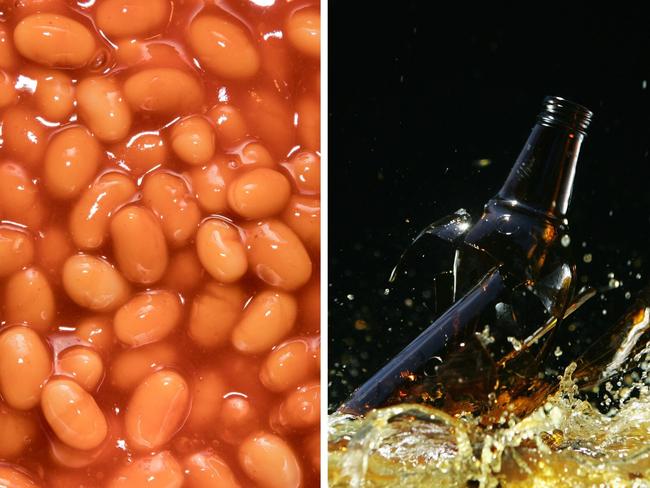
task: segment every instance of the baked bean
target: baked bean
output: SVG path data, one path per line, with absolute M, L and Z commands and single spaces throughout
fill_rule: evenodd
M 102 316 L 91 316 L 84 319 L 77 325 L 75 333 L 79 338 L 93 346 L 99 351 L 106 354 L 111 348 L 113 344 L 113 334 L 111 325 L 111 321 L 108 317 Z
M 54 296 L 48 280 L 43 273 L 33 267 L 16 272 L 8 279 L 3 296 L 5 320 L 11 323 L 23 323 L 38 331 L 43 333 L 47 332 L 53 321 L 56 311 Z
M 293 328 L 297 312 L 297 304 L 295 298 L 288 293 L 271 291 L 263 291 L 254 297 L 245 309 L 241 319 L 234 329 L 232 335 L 232 342 L 237 350 L 248 353 L 260 353 L 269 349 L 280 341 Z
M 278 89 L 290 95 L 291 91 L 294 87 L 294 76 L 292 72 L 295 57 L 287 45 L 286 36 L 266 35 L 265 33 L 260 40 L 260 44 L 262 61 L 262 68 L 268 77 Z
M 58 464 L 67 468 L 78 469 L 86 467 L 96 461 L 101 454 L 104 446 L 102 445 L 98 448 L 91 450 L 82 450 L 73 448 L 55 438 L 49 440 L 49 452 L 52 459 Z M 73 486 L 67 483 L 63 486 Z
M 153 374 L 143 381 L 135 390 L 129 402 L 125 415 L 125 428 L 130 445 L 136 448 L 148 450 L 155 450 L 166 444 L 176 433 L 180 429 L 188 414 L 190 403 L 190 391 L 187 383 L 182 376 L 172 370 L 163 370 Z
M 88 250 L 100 248 L 103 244 L 108 233 L 109 220 L 114 210 L 132 199 L 137 190 L 135 183 L 125 175 L 114 171 L 103 175 L 84 191 L 70 212 L 69 223 L 70 234 L 76 246 L 80 249 Z
M 239 488 L 240 484 L 238 483 L 234 474 L 226 462 L 210 450 L 194 453 L 186 459 L 184 465 L 186 476 L 186 480 L 189 488 Z
M 180 320 L 182 308 L 178 295 L 164 290 L 157 291 L 146 291 L 135 296 L 125 304 L 119 308 L 115 316 L 113 325 L 116 337 L 123 343 L 132 346 L 139 346 L 154 342 L 160 341 L 172 332 Z
M 213 155 L 215 150 L 215 137 L 213 129 L 209 122 L 204 118 L 200 116 L 192 116 L 176 122 L 171 131 L 171 145 L 175 153 L 183 162 L 194 165 L 201 165 L 207 163 Z
M 258 71 L 260 64 L 260 59 L 254 44 L 242 26 L 238 25 L 235 19 L 230 20 L 222 16 L 212 15 L 199 15 L 192 22 L 189 28 L 188 42 L 200 61 L 203 67 L 221 77 L 236 79 L 250 78 Z
M 305 95 L 297 100 L 296 106 L 298 117 L 298 122 L 297 127 L 299 140 L 303 149 L 319 150 L 320 146 L 320 104 L 318 99 L 313 96 Z
M 15 104 L 18 100 L 18 94 L 14 86 L 15 84 L 15 78 L 2 70 L 0 70 L 0 109 L 3 109 L 11 105 Z
M 221 374 L 215 368 L 203 368 L 196 373 L 192 386 L 192 404 L 188 419 L 186 424 L 193 430 L 199 432 L 211 427 L 216 421 L 223 399 L 224 394 L 227 392 L 226 384 Z
M 31 264 L 34 258 L 34 242 L 32 237 L 26 232 L 19 227 L 7 224 L 0 225 L 0 278 L 6 277 Z
M 0 487 L 5 488 L 39 488 L 39 485 L 23 472 L 8 465 L 0 465 Z
M 268 88 L 250 89 L 244 101 L 244 106 L 247 120 L 250 125 L 251 134 L 262 139 L 276 157 L 285 157 L 295 144 L 295 128 L 293 124 L 293 111 L 288 102 L 275 91 Z
M 0 218 L 24 224 L 30 226 L 37 226 L 43 218 L 41 207 L 36 186 L 23 167 L 15 163 L 7 162 L 0 165 Z
M 48 273 L 51 282 L 58 285 L 61 281 L 61 271 L 66 260 L 73 254 L 74 250 L 71 242 L 66 232 L 59 226 L 53 225 L 40 232 L 37 242 L 37 252 L 36 250 L 37 261 L 41 269 Z
M 59 439 L 69 446 L 76 449 L 87 450 L 96 448 L 104 441 L 108 432 L 107 422 L 103 413 L 97 405 L 93 397 L 74 381 L 56 378 L 48 382 L 43 389 L 41 407 L 46 420 Z
M 32 61 L 45 66 L 65 68 L 80 68 L 89 63 L 93 57 L 96 45 L 93 36 L 85 26 L 77 21 L 65 16 L 46 13 L 39 13 L 27 17 L 18 23 L 14 31 L 13 37 L 16 48 L 21 55 Z
M 234 178 L 234 171 L 228 167 L 227 161 L 220 160 L 201 167 L 193 168 L 189 173 L 193 188 L 196 193 L 197 200 L 200 206 L 207 212 L 221 214 L 226 213 L 228 209 L 227 196 L 227 187 Z
M 124 95 L 134 111 L 151 112 L 164 115 L 172 114 L 176 115 L 199 111 L 203 101 L 203 90 L 198 80 L 186 72 L 178 69 L 168 68 L 155 68 L 143 70 L 129 77 L 124 84 Z
M 173 366 L 179 361 L 178 352 L 173 346 L 168 343 L 159 342 L 133 349 L 126 350 L 116 355 L 111 362 L 111 368 L 109 374 L 111 384 L 116 388 L 122 391 L 127 391 L 132 389 L 142 382 L 145 378 L 160 368 Z
M 159 453 L 142 457 L 135 460 L 127 464 L 123 467 L 112 477 L 106 488 L 179 488 L 183 485 L 184 477 L 182 468 L 178 462 L 169 451 L 164 451 Z
M 280 405 L 275 419 L 278 425 L 284 428 L 295 429 L 295 430 L 313 427 L 318 425 L 320 421 L 320 385 L 317 383 L 311 383 L 300 387 L 289 394 Z
M 312 467 L 316 472 L 320 473 L 320 433 L 318 429 L 315 432 L 309 435 L 305 438 L 303 442 L 304 442 L 307 454 L 307 459 L 309 460 Z
M 293 177 L 295 185 L 300 193 L 307 195 L 320 194 L 320 158 L 315 152 L 299 152 L 292 157 L 289 163 L 285 165 Z
M 206 289 L 206 292 L 196 295 L 193 300 L 189 318 L 188 333 L 191 339 L 197 344 L 205 348 L 213 348 L 223 345 L 228 339 L 232 330 L 240 316 L 243 306 L 243 300 L 234 299 L 225 293 L 212 293 Z M 237 285 L 230 285 L 229 288 L 238 289 Z
M 35 444 L 39 437 L 39 429 L 37 421 L 32 412 L 27 412 L 15 410 L 9 407 L 0 400 L 0 434 L 0 459 L 6 460 L 15 458 L 23 454 L 26 449 Z M 0 474 L 0 487 L 2 480 Z
M 213 107 L 206 115 L 214 123 L 216 136 L 219 143 L 223 148 L 230 148 L 240 141 L 248 135 L 248 129 L 243 117 L 238 109 L 232 105 L 224 104 L 220 104 Z
M 33 168 L 41 162 L 45 150 L 46 138 L 46 129 L 36 118 L 36 113 L 22 106 L 14 106 L 6 109 L 2 117 L 2 125 L 3 147 L 5 153 L 10 157 Z
M 200 225 L 196 238 L 196 246 L 199 259 L 206 270 L 212 277 L 221 282 L 230 283 L 238 280 L 245 274 L 248 266 L 245 249 L 238 231 L 235 227 L 222 220 L 216 219 L 209 219 Z
M 149 284 L 156 282 L 163 276 L 168 263 L 168 253 L 164 235 L 158 221 L 148 209 L 134 205 L 129 205 L 119 210 L 113 217 L 110 224 L 110 233 L 113 243 L 114 253 L 120 270 L 127 279 L 136 283 Z
M 281 438 L 275 435 L 262 431 L 254 434 L 245 439 L 239 449 L 239 464 L 248 477 L 261 487 L 266 488 L 299 488 L 302 484 L 302 470 L 295 454 L 290 446 Z
M 300 325 L 301 332 L 307 334 L 319 334 L 320 330 L 320 276 L 317 274 L 312 277 L 307 285 L 301 289 L 298 295 L 298 321 Z
M 6 70 L 10 70 L 14 68 L 17 62 L 17 56 L 13 44 L 11 35 L 4 25 L 0 25 L 0 69 Z
M 279 213 L 286 205 L 292 192 L 289 182 L 280 172 L 266 168 L 259 168 L 243 174 L 230 185 L 228 191 L 228 202 L 231 208 L 241 216 L 248 219 L 269 217 Z
M 320 199 L 295 195 L 291 198 L 282 215 L 283 220 L 298 236 L 305 245 L 306 248 L 314 254 L 318 254 L 320 247 Z
M 239 445 L 245 437 L 259 428 L 261 423 L 258 413 L 248 398 L 241 395 L 229 395 L 223 401 L 216 425 L 218 435 L 225 443 Z
M 242 150 L 240 157 L 242 163 L 247 166 L 252 167 L 259 168 L 263 167 L 268 168 L 275 168 L 276 164 L 270 153 L 262 144 L 255 142 L 247 143 Z
M 197 230 L 201 217 L 200 208 L 190 193 L 187 184 L 182 178 L 166 172 L 157 172 L 146 177 L 142 189 L 143 203 L 155 213 L 160 218 L 163 232 L 169 243 L 175 247 L 183 246 L 193 237 Z
M 57 373 L 72 377 L 81 387 L 90 392 L 96 390 L 103 377 L 104 371 L 103 363 L 99 354 L 92 349 L 85 347 L 75 347 L 64 350 L 59 356 L 57 363 Z
M 246 245 L 249 264 L 251 268 L 261 280 L 272 286 L 287 290 L 293 290 L 301 287 L 308 281 L 312 271 L 312 265 L 311 260 L 304 246 L 298 237 L 288 226 L 277 220 L 267 220 L 251 224 L 246 227 L 247 236 Z
M 114 267 L 102 259 L 88 255 L 81 254 L 70 257 L 64 264 L 62 275 L 64 288 L 69 297 L 78 305 L 95 311 L 107 311 L 115 309 L 127 300 L 129 293 L 129 287 L 127 283 Z
M 309 342 L 302 338 L 297 338 L 288 341 L 278 346 L 271 351 L 262 366 L 260 373 L 260 379 L 264 386 L 270 390 L 276 392 L 281 392 L 297 386 L 307 380 L 315 376 L 318 373 L 313 360 L 313 353 Z
M 124 39 L 117 42 L 116 61 L 122 65 L 128 67 L 151 68 L 177 68 L 181 70 L 187 70 L 187 65 L 185 54 L 185 50 L 181 51 L 178 47 L 163 40 L 150 40 L 146 41 L 134 39 Z
M 71 78 L 67 75 L 59 71 L 51 70 L 40 70 L 35 73 L 34 79 L 37 83 L 36 88 L 33 95 L 35 104 L 39 112 L 47 119 L 52 121 L 61 122 L 67 120 L 74 110 L 75 92 Z
M 166 145 L 162 137 L 156 132 L 144 132 L 136 135 L 127 142 L 123 150 L 123 158 L 125 163 L 134 174 L 139 176 L 147 172 L 157 166 L 164 165 L 168 158 Z
M 55 198 L 68 199 L 76 197 L 92 180 L 98 168 L 102 153 L 100 145 L 91 133 L 82 126 L 74 126 L 65 129 L 54 135 L 47 147 L 44 164 L 44 180 L 46 188 Z
M 168 0 L 105 0 L 98 4 L 96 15 L 96 20 L 99 27 L 107 36 L 118 38 L 127 37 L 131 38 L 160 32 L 168 21 L 170 14 L 170 4 Z
M 174 289 L 185 295 L 193 292 L 203 279 L 204 271 L 196 253 L 195 247 L 191 247 L 178 251 L 171 256 L 167 270 L 162 282 L 164 286 Z
M 51 368 L 50 352 L 36 332 L 30 328 L 21 326 L 14 326 L 0 333 L 0 391 L 4 400 L 9 406 L 21 410 L 27 410 L 36 406 L 41 398 L 41 387 L 50 374 Z
M 77 95 L 79 114 L 98 139 L 104 142 L 114 142 L 125 138 L 128 134 L 131 124 L 132 118 L 130 109 L 117 83 L 114 79 L 106 77 L 92 77 L 81 80 L 77 87 Z
M 286 25 L 287 38 L 294 47 L 303 54 L 312 57 L 319 58 L 320 54 L 320 12 L 315 8 L 304 8 L 294 12 L 289 18 Z

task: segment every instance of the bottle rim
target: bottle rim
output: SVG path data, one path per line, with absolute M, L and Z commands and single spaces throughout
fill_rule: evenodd
M 561 125 L 585 133 L 593 117 L 593 112 L 579 104 L 557 96 L 546 96 L 543 102 L 543 109 L 537 118 L 542 122 L 551 125 Z

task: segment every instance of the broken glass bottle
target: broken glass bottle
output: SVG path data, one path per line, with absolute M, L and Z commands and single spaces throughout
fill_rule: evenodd
M 361 414 L 374 407 L 403 402 L 427 403 L 451 411 L 485 411 L 494 400 L 496 391 L 521 383 L 520 379 L 534 376 L 535 359 L 546 353 L 542 339 L 560 322 L 575 293 L 575 267 L 560 237 L 567 232 L 565 216 L 569 205 L 578 156 L 592 113 L 584 107 L 559 97 L 547 97 L 530 135 L 500 191 L 485 205 L 483 215 L 475 222 L 462 210 L 425 230 L 426 237 L 444 244 L 433 248 L 450 248 L 448 256 L 433 255 L 438 263 L 435 268 L 418 270 L 421 277 L 431 272 L 430 288 L 426 297 L 435 319 L 431 325 L 350 396 L 339 410 L 346 413 Z

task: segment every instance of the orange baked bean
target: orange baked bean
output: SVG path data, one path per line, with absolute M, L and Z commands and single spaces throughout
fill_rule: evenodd
M 294 338 L 278 346 L 271 351 L 262 366 L 260 373 L 260 379 L 266 388 L 272 391 L 277 392 L 285 391 L 315 376 L 318 370 L 315 366 L 313 359 L 313 352 L 310 344 L 307 339 L 299 338 Z
M 45 155 L 44 168 L 44 180 L 46 188 L 55 198 L 69 199 L 77 196 L 92 180 L 98 168 L 101 155 L 101 147 L 92 134 L 82 126 L 74 126 L 65 129 L 55 134 L 48 145 Z
M 50 285 L 44 274 L 34 267 L 17 272 L 8 279 L 3 297 L 5 318 L 9 323 L 23 323 L 40 332 L 46 333 L 51 326 L 56 310 L 54 296 Z
M 238 444 L 248 435 L 259 428 L 261 423 L 258 413 L 247 397 L 240 395 L 229 395 L 223 401 L 216 424 L 217 428 L 217 433 L 224 442 L 231 444 Z
M 111 368 L 109 373 L 110 383 L 119 390 L 126 391 L 133 389 L 148 376 L 160 368 L 174 366 L 179 360 L 179 356 L 177 350 L 170 343 L 159 342 L 132 349 L 128 349 L 116 355 L 112 361 Z
M 298 430 L 313 427 L 318 425 L 320 421 L 320 385 L 317 383 L 311 383 L 300 387 L 290 393 L 280 405 L 274 420 L 280 427 L 285 428 Z
M 196 233 L 201 217 L 198 205 L 190 193 L 186 183 L 182 178 L 169 173 L 159 171 L 149 175 L 145 178 L 142 192 L 144 204 L 159 216 L 164 234 L 170 244 L 176 247 L 184 246 Z
M 238 109 L 232 105 L 224 104 L 219 104 L 214 107 L 207 113 L 207 117 L 212 121 L 215 126 L 216 137 L 220 145 L 224 148 L 230 148 L 240 141 L 248 135 L 248 129 L 243 117 Z
M 77 325 L 75 333 L 79 338 L 93 346 L 99 351 L 103 353 L 107 353 L 113 345 L 113 335 L 110 318 L 103 316 L 92 316 L 84 319 Z
M 164 286 L 174 289 L 185 295 L 193 292 L 203 279 L 204 271 L 196 253 L 194 247 L 179 250 L 171 256 L 167 270 L 162 282 Z
M 317 58 L 320 56 L 320 14 L 317 8 L 304 8 L 294 12 L 289 18 L 286 27 L 287 36 L 293 47 L 305 55 Z
M 74 86 L 70 77 L 64 73 L 53 70 L 40 70 L 35 73 L 34 79 L 37 83 L 34 93 L 34 101 L 39 113 L 43 114 L 45 118 L 52 121 L 61 122 L 67 120 L 74 110 L 75 94 Z
M 8 107 L 2 116 L 2 126 L 3 148 L 7 155 L 22 163 L 32 167 L 40 164 L 45 150 L 46 138 L 46 129 L 36 118 L 36 113 L 29 109 L 20 106 Z
M 231 182 L 234 177 L 233 170 L 229 168 L 226 161 L 220 160 L 199 168 L 193 168 L 190 172 L 190 178 L 199 204 L 205 211 L 220 214 L 226 213 L 228 209 L 227 196 L 227 185 Z
M 92 450 L 81 450 L 73 448 L 55 438 L 49 439 L 49 452 L 52 459 L 58 464 L 67 468 L 77 469 L 86 467 L 96 461 L 102 452 L 103 445 L 98 446 L 100 447 Z M 67 487 L 72 484 L 66 483 Z
M 199 259 L 205 269 L 212 277 L 221 282 L 230 283 L 238 280 L 245 274 L 248 266 L 245 249 L 238 231 L 235 227 L 222 220 L 216 219 L 209 219 L 200 225 L 196 238 L 196 246 Z
M 180 320 L 182 308 L 178 295 L 164 290 L 157 291 L 146 291 L 135 296 L 120 308 L 115 315 L 113 327 L 117 338 L 123 343 L 130 346 L 139 346 L 159 341 L 171 333 Z
M 89 250 L 101 247 L 108 233 L 109 220 L 114 210 L 131 199 L 136 193 L 137 189 L 135 184 L 130 178 L 123 174 L 115 172 L 111 172 L 103 175 L 84 191 L 70 212 L 69 223 L 70 234 L 76 246 L 80 249 Z
M 39 437 L 39 429 L 37 421 L 32 412 L 27 412 L 15 410 L 6 405 L 0 400 L 0 434 L 0 459 L 6 460 L 15 458 L 23 454 L 26 449 L 33 446 L 37 441 Z
M 184 114 L 198 111 L 203 102 L 203 91 L 199 82 L 196 78 L 184 71 L 172 68 L 153 68 L 143 70 L 129 77 L 124 84 L 124 93 L 126 98 L 133 110 L 161 114 Z
M 112 477 L 106 488 L 179 488 L 183 485 L 184 477 L 182 467 L 169 451 L 164 451 L 159 453 L 142 457 L 130 462 L 123 467 Z
M 38 197 L 37 187 L 23 167 L 10 161 L 0 165 L 0 218 L 16 222 L 30 226 L 37 226 L 43 220 L 43 210 Z
M 320 158 L 315 152 L 300 152 L 291 157 L 290 161 L 285 166 L 293 176 L 294 182 L 299 192 L 306 195 L 320 194 Z
M 13 44 L 11 34 L 7 30 L 4 25 L 0 25 L 0 69 L 9 70 L 14 68 L 17 62 L 17 56 Z
M 170 4 L 168 0 L 104 0 L 97 6 L 96 17 L 98 26 L 107 36 L 118 38 L 129 37 L 131 38 L 160 32 L 168 21 L 170 14 Z
M 31 478 L 22 471 L 11 467 L 11 466 L 2 464 L 0 467 L 0 486 L 4 488 L 39 488 L 39 485 Z
M 79 68 L 89 63 L 93 57 L 96 45 L 93 36 L 85 26 L 77 21 L 65 16 L 46 13 L 39 13 L 27 17 L 17 24 L 13 36 L 16 48 L 21 55 L 32 61 L 45 66 L 68 68 Z
M 196 431 L 201 431 L 207 428 L 211 428 L 216 421 L 223 400 L 223 396 L 228 392 L 226 383 L 221 374 L 215 368 L 203 368 L 196 373 L 192 386 L 192 406 L 187 421 L 187 425 L 192 429 Z
M 168 158 L 166 145 L 164 141 L 157 132 L 144 132 L 136 135 L 128 141 L 123 150 L 123 158 L 125 163 L 133 173 L 138 176 L 143 174 L 157 166 L 164 165 Z
M 73 254 L 74 250 L 67 234 L 60 226 L 53 225 L 42 230 L 37 241 L 36 252 L 37 261 L 41 269 L 48 273 L 51 282 L 58 285 L 61 281 L 61 271 L 66 260 Z
M 228 341 L 231 332 L 242 312 L 244 297 L 243 291 L 236 285 L 220 285 L 206 288 L 204 292 L 195 296 L 193 300 L 189 318 L 188 334 L 195 343 L 205 348 L 214 348 L 222 345 Z
M 239 463 L 245 474 L 259 486 L 265 488 L 299 488 L 302 484 L 302 470 L 295 454 L 290 446 L 281 438 L 275 435 L 262 431 L 249 436 L 241 445 L 239 449 Z
M 316 255 L 320 249 L 320 199 L 295 195 L 291 198 L 282 215 L 283 220 L 298 236 L 305 245 L 308 250 Z
M 251 219 L 269 217 L 278 213 L 287 205 L 291 192 L 291 188 L 287 179 L 277 171 L 265 168 L 258 168 L 246 173 L 233 181 L 228 190 L 228 201 L 230 208 L 244 218 Z
M 15 78 L 2 70 L 0 70 L 0 110 L 14 104 L 18 101 L 18 94 L 14 86 L 15 84 Z
M 246 119 L 250 125 L 251 133 L 264 141 L 276 157 L 283 157 L 287 155 L 294 145 L 295 139 L 295 130 L 292 118 L 293 111 L 286 100 L 273 90 L 264 88 L 250 89 L 245 100 Z
M 168 263 L 168 253 L 164 235 L 159 223 L 149 210 L 135 205 L 129 205 L 119 210 L 113 217 L 110 224 L 110 234 L 113 241 L 113 247 L 116 259 L 120 270 L 127 279 L 136 283 L 149 284 L 156 282 L 163 276 Z
M 301 332 L 307 334 L 319 334 L 320 330 L 320 276 L 317 274 L 312 277 L 307 285 L 301 289 L 298 295 L 299 310 L 298 315 L 298 320 L 300 324 Z
M 136 448 L 147 450 L 155 450 L 166 444 L 176 433 L 181 427 L 187 416 L 191 401 L 189 386 L 182 376 L 172 370 L 163 370 L 153 374 L 143 381 L 135 390 L 129 402 L 125 415 L 125 427 L 127 436 L 131 445 Z
M 69 376 L 85 390 L 90 392 L 96 390 L 102 379 L 104 374 L 104 369 L 102 360 L 99 354 L 92 349 L 85 347 L 74 347 L 65 350 L 59 355 L 57 365 L 57 373 Z
M 132 118 L 130 109 L 117 83 L 114 79 L 106 77 L 92 77 L 81 80 L 77 87 L 78 110 L 81 117 L 98 139 L 104 142 L 113 142 L 121 140 L 127 136 L 131 125 Z
M 207 450 L 193 454 L 185 460 L 184 465 L 186 476 L 186 480 L 188 488 L 239 488 L 240 486 L 235 477 L 232 471 L 225 461 L 211 451 Z
M 27 410 L 36 406 L 41 398 L 41 387 L 50 374 L 51 368 L 50 353 L 38 334 L 30 328 L 21 326 L 16 326 L 5 330 L 0 335 L 0 391 L 4 400 L 9 406 L 21 410 Z
M 320 146 L 320 104 L 317 98 L 308 94 L 298 99 L 296 106 L 298 117 L 298 123 L 297 127 L 299 140 L 303 149 L 319 150 Z
M 97 405 L 93 397 L 74 381 L 56 378 L 48 382 L 43 389 L 41 407 L 46 420 L 59 439 L 72 448 L 86 450 L 98 447 L 106 438 L 108 431 L 107 423 L 103 413 Z
M 260 65 L 259 55 L 253 43 L 243 27 L 237 24 L 235 19 L 228 19 L 223 16 L 211 15 L 199 15 L 192 22 L 189 28 L 188 42 L 198 57 L 203 67 L 221 77 L 236 79 L 249 78 L 256 74 Z
M 171 131 L 171 142 L 172 148 L 175 153 L 183 162 L 194 165 L 201 165 L 207 163 L 213 155 L 215 150 L 215 136 L 213 128 L 207 120 L 200 116 L 192 116 L 176 122 Z
M 232 342 L 236 349 L 243 352 L 256 354 L 267 350 L 284 338 L 293 327 L 295 322 L 297 311 L 296 299 L 292 295 L 283 292 L 263 291 L 254 297 L 247 306 L 240 321 L 235 327 L 232 334 Z
M 245 145 L 242 149 L 240 157 L 242 163 L 247 166 L 258 168 L 264 167 L 269 168 L 275 168 L 276 164 L 270 153 L 262 144 L 256 142 L 252 142 Z
M 287 290 L 293 290 L 301 287 L 308 281 L 312 271 L 312 262 L 303 244 L 298 237 L 288 226 L 277 220 L 265 220 L 246 226 L 247 239 L 246 244 L 249 266 L 261 280 L 272 286 Z
M 107 311 L 115 309 L 127 300 L 129 293 L 129 287 L 127 283 L 112 265 L 102 259 L 89 255 L 79 254 L 71 257 L 65 262 L 62 273 L 63 286 L 69 297 L 80 306 L 97 311 Z
M 0 225 L 0 278 L 6 277 L 31 264 L 34 258 L 34 242 L 32 237 L 26 232 L 19 227 L 8 224 Z

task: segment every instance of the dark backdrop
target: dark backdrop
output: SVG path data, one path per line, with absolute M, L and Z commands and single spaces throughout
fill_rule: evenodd
M 479 12 L 467 2 L 455 13 L 435 8 L 425 1 L 377 2 L 330 2 L 329 22 L 330 117 L 329 132 L 329 240 L 330 271 L 329 328 L 330 405 L 337 405 L 350 391 L 386 361 L 395 345 L 415 336 L 423 324 L 407 325 L 399 322 L 400 304 L 384 294 L 388 276 L 402 251 L 423 226 L 463 206 L 476 214 L 502 183 L 527 136 L 544 95 L 560 95 L 585 105 L 596 113 L 580 158 L 570 216 L 571 238 L 582 281 L 605 290 L 614 277 L 623 286 L 596 298 L 585 311 L 573 342 L 588 342 L 622 313 L 634 292 L 648 281 L 650 220 L 649 155 L 650 26 L 645 15 L 607 4 L 609 8 L 577 7 L 575 12 L 545 2 L 529 11 L 502 8 Z M 476 161 L 487 158 L 490 164 L 481 168 Z

